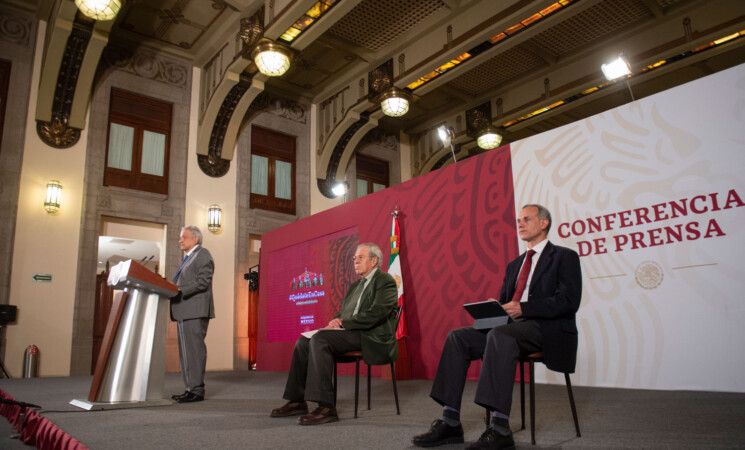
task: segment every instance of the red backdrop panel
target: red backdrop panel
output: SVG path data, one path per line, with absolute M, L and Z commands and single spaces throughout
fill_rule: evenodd
M 409 334 L 407 345 L 411 357 L 412 377 L 430 379 L 434 377 L 442 346 L 449 330 L 473 323 L 461 305 L 498 296 L 506 264 L 518 255 L 513 186 L 509 147 L 505 146 L 331 209 L 265 234 L 262 238 L 261 268 L 272 266 L 271 260 L 281 254 L 280 249 L 357 226 L 360 242 L 375 242 L 385 253 L 383 269 L 387 269 L 391 217 L 390 213 L 398 206 L 401 231 L 401 257 Z M 270 300 L 266 289 L 260 290 L 257 368 L 261 370 L 288 371 L 294 342 L 267 342 L 267 304 Z M 273 274 L 269 271 L 260 270 L 260 286 L 266 286 Z M 474 363 L 468 377 L 476 378 L 480 364 Z M 336 304 L 339 299 L 329 299 Z

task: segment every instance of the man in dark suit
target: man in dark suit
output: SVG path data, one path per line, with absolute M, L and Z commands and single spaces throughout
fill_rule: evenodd
M 486 331 L 467 327 L 451 331 L 447 337 L 430 394 L 432 398 L 443 406 L 443 417 L 434 421 L 429 431 L 413 438 L 412 442 L 418 446 L 427 447 L 464 442 L 459 411 L 468 368 L 472 360 L 483 359 L 474 402 L 493 411 L 490 425 L 478 441 L 466 448 L 479 449 L 500 449 L 515 448 L 508 420 L 512 399 L 512 392 L 518 359 L 522 355 L 543 351 L 546 365 L 549 369 L 561 372 L 574 372 L 578 339 L 575 314 L 579 307 L 582 289 L 581 271 L 578 254 L 570 249 L 554 245 L 546 239 L 552 222 L 549 211 L 541 205 L 525 205 L 520 212 L 517 221 L 519 237 L 527 243 L 528 251 L 508 264 L 502 286 L 499 301 L 512 319 L 509 323 Z
M 343 300 L 341 310 L 324 329 L 320 330 L 309 339 L 301 336 L 296 343 L 283 397 L 288 403 L 271 411 L 271 417 L 301 416 L 297 422 L 302 425 L 313 425 L 338 421 L 338 416 L 334 404 L 334 390 L 332 380 L 334 355 L 362 350 L 365 364 L 387 364 L 396 360 L 398 351 L 395 335 L 398 292 L 396 283 L 393 277 L 379 269 L 382 259 L 382 252 L 376 244 L 358 244 L 354 258 L 355 271 L 361 279 L 351 284 Z M 319 406 L 309 413 L 306 401 L 315 401 Z
M 181 230 L 179 244 L 186 255 L 173 279 L 179 290 L 178 294 L 172 298 L 170 307 L 171 319 L 177 322 L 178 341 L 181 370 L 186 390 L 183 394 L 171 396 L 178 403 L 203 401 L 205 393 L 204 381 L 207 353 L 205 341 L 209 320 L 215 317 L 212 288 L 212 279 L 214 271 L 214 263 L 209 251 L 202 247 L 202 233 L 196 226 L 186 226 Z

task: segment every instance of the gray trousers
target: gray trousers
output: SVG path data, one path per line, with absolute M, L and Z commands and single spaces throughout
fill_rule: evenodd
M 361 335 L 359 331 L 341 330 L 321 330 L 309 339 L 301 336 L 296 343 L 283 397 L 290 402 L 311 401 L 333 404 L 334 399 L 333 382 L 332 378 L 333 374 L 334 355 L 352 351 L 361 350 Z
M 207 350 L 204 340 L 206 336 L 209 322 L 209 318 L 199 318 L 177 321 L 178 344 L 182 377 L 187 390 L 195 393 L 204 396 L 204 379 L 206 366 Z
M 475 403 L 509 416 L 512 400 L 512 392 L 519 356 L 542 351 L 542 337 L 539 326 L 535 321 L 526 320 L 511 323 L 488 330 L 475 330 L 471 326 L 450 331 L 446 340 L 430 394 L 433 399 L 442 405 L 460 410 L 468 368 L 472 360 L 483 359 L 476 390 Z

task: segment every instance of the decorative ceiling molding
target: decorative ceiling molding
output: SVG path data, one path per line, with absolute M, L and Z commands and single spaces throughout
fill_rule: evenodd
M 92 90 L 93 80 L 104 48 L 108 42 L 108 37 L 113 21 L 103 22 L 95 21 L 79 14 L 73 2 L 62 2 L 55 17 L 49 22 L 47 32 L 49 36 L 44 54 L 36 108 L 37 133 L 42 141 L 55 148 L 67 148 L 73 146 L 79 139 L 81 130 L 85 128 L 85 119 Z
M 346 128 L 334 146 L 326 166 L 326 178 L 317 178 L 317 184 L 320 191 L 326 198 L 336 198 L 332 190 L 337 181 L 337 172 L 340 167 L 340 163 L 345 152 L 347 151 L 348 145 L 356 134 L 370 121 L 370 114 L 363 111 L 360 115 L 359 119 Z

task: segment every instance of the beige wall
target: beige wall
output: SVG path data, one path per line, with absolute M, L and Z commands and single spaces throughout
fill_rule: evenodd
M 44 376 L 64 376 L 69 375 L 73 316 L 80 230 L 80 219 L 83 199 L 86 131 L 83 131 L 77 145 L 67 149 L 50 148 L 38 138 L 35 128 L 34 109 L 29 107 L 22 165 L 11 280 L 10 301 L 18 307 L 18 321 L 7 328 L 7 350 L 5 363 L 12 376 L 21 376 L 24 349 L 32 343 L 40 348 L 39 375 Z M 51 179 L 59 180 L 63 187 L 60 212 L 51 216 L 43 208 L 46 184 Z M 38 91 L 39 77 L 45 25 L 38 28 L 36 53 L 33 70 L 29 104 L 35 106 Z M 35 282 L 32 277 L 36 273 L 52 275 L 52 282 Z
M 216 318 L 210 322 L 206 340 L 208 352 L 207 370 L 233 370 L 233 331 L 235 271 L 236 231 L 235 227 L 236 183 L 237 162 L 234 160 L 227 174 L 219 178 L 210 177 L 204 174 L 198 166 L 197 159 L 196 142 L 197 126 L 190 126 L 186 195 L 185 224 L 198 226 L 203 234 L 203 244 L 212 254 L 215 265 L 215 272 L 213 278 L 213 290 Z M 207 221 L 208 207 L 213 204 L 219 204 L 222 209 L 222 231 L 217 234 L 207 231 Z M 192 82 L 192 99 L 198 98 L 198 92 L 200 80 L 200 71 L 194 68 Z M 194 100 L 191 105 L 190 124 L 198 124 L 198 105 Z

